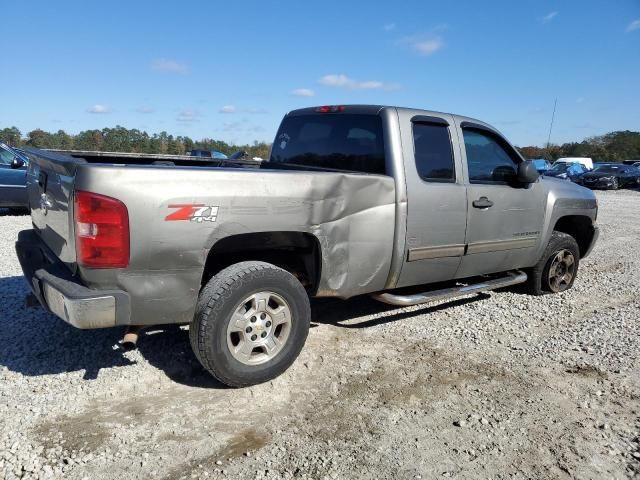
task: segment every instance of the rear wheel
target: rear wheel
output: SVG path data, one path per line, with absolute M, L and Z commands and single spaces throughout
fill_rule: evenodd
M 539 295 L 550 293 L 560 293 L 572 287 L 577 275 L 579 263 L 579 248 L 574 238 L 566 233 L 554 231 L 546 249 L 537 264 L 527 272 L 528 278 L 526 285 L 526 289 L 530 294 Z
M 303 347 L 308 333 L 310 317 L 309 299 L 304 288 L 292 274 L 276 266 L 262 262 L 242 262 L 224 269 L 212 278 L 202 290 L 194 319 L 190 327 L 190 338 L 192 347 L 197 358 L 212 375 L 224 384 L 235 387 L 247 386 L 267 381 L 283 373 L 295 360 Z
M 616 190 L 620 189 L 619 188 L 619 182 L 617 178 L 615 176 L 612 180 L 611 189 Z

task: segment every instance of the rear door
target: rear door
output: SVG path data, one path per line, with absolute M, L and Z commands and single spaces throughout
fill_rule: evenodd
M 477 124 L 463 122 L 457 125 L 464 145 L 464 165 L 468 179 L 467 192 L 467 213 L 466 254 L 462 260 L 456 277 L 460 278 L 508 270 L 532 265 L 543 226 L 546 204 L 546 194 L 541 181 L 524 186 L 514 182 L 518 166 L 522 159 L 508 142 L 493 130 Z
M 410 111 L 399 110 L 400 124 L 408 201 L 406 244 L 404 261 L 397 287 L 435 282 L 453 278 L 460 264 L 464 250 L 467 210 L 466 189 L 462 173 L 460 150 L 453 145 L 458 145 L 452 117 L 444 114 L 433 116 L 412 115 Z

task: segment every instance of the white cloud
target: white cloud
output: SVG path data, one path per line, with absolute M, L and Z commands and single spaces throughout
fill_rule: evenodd
M 318 80 L 318 83 L 325 86 L 353 89 L 394 89 L 399 87 L 397 85 L 389 84 L 376 80 L 358 81 L 343 74 L 330 74 L 324 76 Z
M 185 75 L 189 73 L 189 69 L 187 65 L 179 63 L 177 61 L 169 59 L 158 59 L 152 62 L 151 67 L 154 70 L 162 72 L 179 74 L 181 75 Z
M 313 97 L 316 93 L 312 90 L 307 88 L 299 88 L 294 90 L 293 90 L 289 93 L 294 96 L 307 97 Z
M 557 11 L 553 11 L 541 18 L 542 23 L 548 23 L 552 21 L 558 14 L 558 12 Z
M 179 111 L 175 121 L 182 123 L 190 123 L 199 122 L 201 115 L 199 111 L 188 108 L 186 108 Z
M 233 113 L 237 112 L 237 109 L 235 105 L 224 105 L 219 111 L 219 113 Z
M 90 113 L 97 114 L 108 114 L 112 112 L 111 106 L 102 104 L 97 104 L 86 110 Z
M 439 50 L 444 47 L 444 41 L 439 37 L 435 37 L 430 39 L 413 41 L 412 43 L 412 47 L 415 51 L 421 55 L 425 56 L 429 56 L 433 54 Z
M 388 23 L 383 26 L 383 29 L 388 32 L 392 31 L 396 29 L 396 24 L 394 23 Z
M 150 114 L 155 112 L 155 110 L 153 107 L 147 106 L 142 106 L 137 108 L 134 110 L 138 113 L 145 114 Z
M 637 20 L 632 21 L 627 27 L 625 31 L 627 32 L 631 32 L 640 29 L 640 19 L 635 19 Z

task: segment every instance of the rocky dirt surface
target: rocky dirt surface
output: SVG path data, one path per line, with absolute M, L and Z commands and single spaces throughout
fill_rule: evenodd
M 22 302 L 27 290 L 12 248 L 18 231 L 31 225 L 28 217 L 0 216 L 0 478 L 140 479 L 245 478 L 347 479 L 508 478 L 640 478 L 640 191 L 599 192 L 601 237 L 594 253 L 581 264 L 579 277 L 571 292 L 539 298 L 504 291 L 474 296 L 453 302 L 397 309 L 361 297 L 347 302 L 315 301 L 313 325 L 303 354 L 289 371 L 271 383 L 239 390 L 226 389 L 206 375 L 191 352 L 185 327 L 149 328 L 142 337 L 138 350 L 126 352 L 118 345 L 122 330 L 78 331 L 39 309 L 27 309 Z

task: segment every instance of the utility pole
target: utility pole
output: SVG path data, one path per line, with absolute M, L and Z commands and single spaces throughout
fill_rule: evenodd
M 555 115 L 557 103 L 557 97 L 555 98 L 552 116 L 549 131 L 547 143 L 546 147 L 548 152 L 550 145 L 550 141 Z

